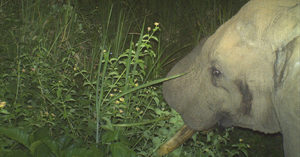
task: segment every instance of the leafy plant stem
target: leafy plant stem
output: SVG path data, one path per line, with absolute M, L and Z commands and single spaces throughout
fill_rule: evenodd
M 96 143 L 100 142 L 99 141 L 99 127 L 100 119 L 99 121 L 100 107 L 99 96 L 100 88 L 99 90 L 100 82 L 100 75 L 102 63 L 103 57 L 103 53 L 101 53 L 99 60 L 99 62 L 97 74 L 96 92 L 96 122 L 97 120 L 96 129 Z
M 134 62 L 135 60 L 133 68 L 134 75 L 136 72 L 136 68 L 138 63 L 139 55 L 140 57 L 140 52 L 141 52 L 143 47 L 142 46 L 143 44 L 142 43 L 144 30 L 145 20 L 144 21 L 143 26 L 141 31 L 139 39 L 137 45 L 138 43 L 137 51 L 135 53 Z

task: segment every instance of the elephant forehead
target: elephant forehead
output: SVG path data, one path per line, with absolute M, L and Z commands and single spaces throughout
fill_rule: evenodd
M 247 47 L 241 46 L 243 47 L 233 47 L 229 49 L 224 49 L 218 50 L 211 55 L 210 60 L 215 60 L 219 65 L 220 66 L 225 68 L 240 67 L 246 66 L 247 67 L 251 67 L 251 65 L 256 64 L 257 67 L 259 62 L 261 62 L 261 58 L 266 58 L 264 55 L 258 52 L 252 52 L 254 51 L 258 51 L 260 50 L 252 49 Z
M 251 1 L 240 10 L 239 13 L 232 18 L 224 24 L 211 36 L 209 46 L 214 50 L 210 51 L 213 52 L 217 49 L 221 50 L 224 49 L 230 49 L 236 46 L 240 46 L 253 47 L 263 50 L 261 53 L 267 53 L 272 52 L 276 49 L 285 45 L 288 40 L 294 38 L 300 34 L 300 8 L 299 1 L 285 1 L 263 0 L 265 1 L 257 0 Z

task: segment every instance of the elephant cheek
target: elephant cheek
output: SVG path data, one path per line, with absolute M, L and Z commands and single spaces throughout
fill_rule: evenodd
M 187 85 L 182 84 L 187 81 L 188 82 L 190 81 L 185 80 L 181 80 L 184 78 L 177 78 L 179 79 L 172 80 L 165 83 L 164 83 L 163 87 L 163 91 L 164 97 L 168 104 L 180 114 L 184 121 L 186 125 L 187 125 L 193 129 L 198 130 L 205 130 L 210 128 L 216 124 L 216 122 L 215 113 L 207 107 L 207 104 L 199 102 L 201 100 L 197 94 L 197 89 L 200 89 L 195 85 L 191 86 L 189 85 L 191 84 Z
M 201 89 L 201 82 L 207 80 L 202 80 L 200 76 L 201 76 L 201 70 L 197 71 L 193 71 L 181 77 L 168 81 L 163 84 L 163 94 L 165 99 L 169 105 L 179 113 L 182 117 L 186 125 L 187 125 L 193 129 L 198 130 L 205 130 L 210 128 L 216 124 L 216 113 L 210 108 L 206 102 L 202 102 L 204 95 L 200 95 L 199 89 Z M 173 75 L 173 71 L 170 72 L 169 75 Z M 194 85 L 193 82 L 197 82 Z

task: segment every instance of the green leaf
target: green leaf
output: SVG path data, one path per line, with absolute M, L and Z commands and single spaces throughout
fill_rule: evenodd
M 76 100 L 72 98 L 72 95 L 68 94 L 65 99 L 65 102 L 75 102 Z
M 158 104 L 159 106 L 159 99 L 156 97 L 153 98 L 157 106 Z
M 104 157 L 104 151 L 105 153 L 104 149 L 102 149 L 101 145 L 100 148 L 98 148 L 94 145 L 95 146 L 91 146 L 86 156 L 91 157 Z
M 152 141 L 154 145 L 154 146 L 158 146 L 162 144 L 162 142 L 160 138 L 158 137 L 153 137 Z
M 87 86 L 88 85 L 92 86 L 97 83 L 95 82 L 91 82 L 87 81 L 83 83 L 83 86 Z
M 107 74 L 110 76 L 119 76 L 120 75 L 117 71 L 114 71 Z
M 128 146 L 120 142 L 115 143 L 111 144 L 110 148 L 111 154 L 112 152 L 112 157 L 134 157 L 136 156 L 135 152 L 131 150 Z
M 106 130 L 114 131 L 114 127 L 113 127 L 111 122 L 109 118 L 105 117 L 101 118 L 106 121 L 106 125 L 101 125 L 101 129 L 102 128 Z
M 114 141 L 118 140 L 118 132 L 114 131 L 106 131 L 102 136 L 102 142 L 103 144 L 108 143 L 110 143 Z
M 48 146 L 41 141 L 38 141 L 34 142 L 31 146 L 31 152 L 33 155 L 33 157 L 56 157 L 56 156 L 51 150 Z
M 61 97 L 62 89 L 63 88 L 58 88 L 57 92 L 56 93 L 57 97 L 60 98 Z
M 29 153 L 24 150 L 11 150 L 5 151 L 1 150 L 0 153 L 0 157 L 32 157 Z
M 247 157 L 248 157 L 248 153 L 246 149 L 242 149 L 239 151 L 243 152 L 243 154 Z
M 160 128 L 158 131 L 159 136 L 160 135 L 167 136 L 169 134 L 169 130 L 165 128 Z
M 155 39 L 153 40 L 158 41 L 158 38 L 154 36 L 152 36 L 151 39 Z
M 8 111 L 4 109 L 0 109 L 0 113 L 2 114 L 6 114 L 7 115 L 11 113 L 9 112 Z
M 81 73 L 88 73 L 88 71 L 86 70 L 81 70 Z
M 111 62 L 119 60 L 116 58 L 112 58 L 108 61 Z M 124 56 L 128 56 L 126 53 Z
M 43 127 L 44 128 L 40 128 L 31 135 L 30 135 L 29 139 L 30 137 L 30 143 L 35 142 L 33 141 L 41 140 L 45 138 L 49 138 L 49 128 Z
M 64 149 L 68 148 L 73 147 L 74 143 L 75 144 L 73 140 L 70 136 L 64 135 L 66 136 L 59 137 L 58 141 L 57 139 L 59 147 L 61 150 Z
M 67 150 L 63 152 L 64 155 L 62 156 L 67 157 L 104 157 L 104 153 L 97 148 L 95 147 L 90 148 L 92 149 L 80 148 L 74 148 L 70 150 Z
M 44 143 L 40 140 L 36 140 L 38 141 L 33 141 L 35 142 L 31 143 L 30 148 L 29 148 L 32 154 L 34 153 L 38 146 L 43 144 Z
M 16 128 L 6 128 L 0 127 L 0 133 L 18 142 L 22 144 L 28 148 L 29 148 L 30 143 L 29 140 L 29 134 L 28 134 L 24 131 L 20 129 Z
M 86 155 L 90 152 L 86 149 L 84 148 L 73 148 L 73 149 L 65 151 L 64 153 L 65 155 L 63 156 L 68 157 L 84 157 L 89 155 Z
M 58 156 L 59 152 L 59 146 L 57 142 L 53 140 L 48 138 L 49 139 L 44 139 L 43 142 L 51 151 L 53 153 L 57 156 Z

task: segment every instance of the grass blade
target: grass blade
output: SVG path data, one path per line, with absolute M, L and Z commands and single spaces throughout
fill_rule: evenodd
M 187 73 L 184 73 L 175 75 L 169 77 L 156 80 L 148 82 L 148 83 L 143 84 L 139 86 L 128 90 L 123 92 L 120 94 L 111 99 L 107 104 L 111 104 L 114 101 L 118 99 L 123 96 L 135 91 L 140 89 L 143 88 L 153 85 L 166 81 L 172 79 L 185 75 Z
M 25 146 L 29 149 L 30 145 L 29 138 L 29 134 L 28 134 L 24 131 L 20 129 L 16 128 L 6 128 L 0 127 L 0 133 L 16 141 Z

